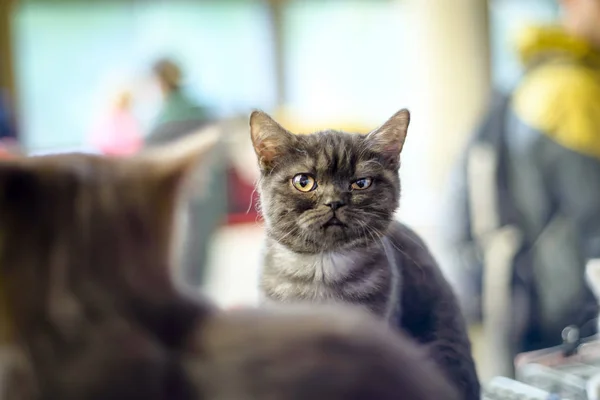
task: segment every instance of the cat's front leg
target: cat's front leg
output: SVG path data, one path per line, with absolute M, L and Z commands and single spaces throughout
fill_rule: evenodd
M 446 373 L 446 374 L 459 390 L 462 394 L 464 399 L 469 400 L 480 400 L 481 392 L 478 376 L 477 376 L 474 363 L 470 356 L 471 350 L 470 346 L 460 342 L 441 339 L 426 344 L 426 347 L 431 357 Z
M 422 344 L 427 347 L 432 358 L 456 387 L 460 390 L 463 400 L 480 400 L 480 385 L 471 351 L 471 344 L 468 336 L 466 322 L 463 316 L 456 297 L 450 285 L 446 280 L 434 259 L 422 244 L 419 251 L 411 251 L 412 259 L 404 258 L 402 272 L 403 282 L 400 327 Z

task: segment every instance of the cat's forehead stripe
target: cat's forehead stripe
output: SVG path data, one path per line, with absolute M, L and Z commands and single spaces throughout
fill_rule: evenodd
M 364 136 L 357 134 L 351 134 L 333 131 L 327 131 L 303 135 L 293 153 L 295 161 L 284 166 L 284 170 L 289 173 L 306 172 L 311 172 L 321 175 L 329 175 L 348 176 L 370 174 L 378 174 L 383 169 L 383 165 L 364 150 L 363 145 Z

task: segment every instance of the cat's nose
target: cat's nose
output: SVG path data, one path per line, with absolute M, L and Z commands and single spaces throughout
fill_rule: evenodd
M 334 211 L 341 207 L 345 205 L 346 204 L 342 201 L 338 200 L 333 200 L 335 201 L 329 201 L 324 204 L 328 206 Z

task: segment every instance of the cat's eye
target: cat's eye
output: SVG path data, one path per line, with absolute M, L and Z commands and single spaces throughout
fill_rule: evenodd
M 311 175 L 307 174 L 296 174 L 292 179 L 292 183 L 294 187 L 298 190 L 302 192 L 309 192 L 317 188 L 317 183 L 315 179 Z
M 351 189 L 354 190 L 363 190 L 369 188 L 372 184 L 373 180 L 370 178 L 362 178 L 357 180 L 351 184 Z

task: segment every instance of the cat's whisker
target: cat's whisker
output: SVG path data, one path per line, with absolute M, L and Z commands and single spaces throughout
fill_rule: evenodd
M 382 240 L 382 236 L 373 231 L 367 224 L 366 226 L 368 231 L 374 243 L 378 243 L 377 242 Z
M 408 238 L 410 241 L 421 249 L 423 250 L 427 250 L 426 245 L 425 247 L 424 243 L 418 242 L 416 239 L 412 238 Z
M 365 240 L 368 240 L 367 235 L 369 235 L 374 241 L 374 239 L 368 230 L 368 227 L 366 223 L 362 221 L 358 220 L 355 222 L 358 222 L 363 232 L 363 236 Z
M 415 265 L 421 269 L 422 269 L 422 265 L 416 260 L 406 251 L 403 249 L 399 248 L 393 240 L 388 241 L 392 247 L 412 261 Z M 379 234 L 380 235 L 382 239 L 385 235 L 383 235 L 380 231 Z M 412 243 L 413 242 L 415 241 L 411 239 Z M 371 228 L 376 230 L 377 232 L 376 228 Z
M 250 196 L 248 207 L 246 211 L 246 214 L 250 214 L 249 213 L 252 208 L 254 201 L 254 197 L 257 191 L 257 186 L 255 185 Z M 258 211 L 259 211 L 259 203 L 258 199 L 255 206 L 255 210 Z
M 295 227 L 292 227 L 286 234 L 282 235 L 280 239 L 278 239 L 282 241 L 284 240 L 288 237 L 298 231 L 297 230 Z

